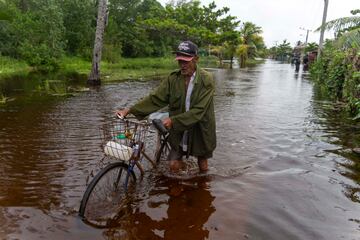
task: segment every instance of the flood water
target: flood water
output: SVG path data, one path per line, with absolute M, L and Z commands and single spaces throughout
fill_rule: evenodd
M 329 101 L 322 97 L 309 80 L 306 73 L 295 74 L 293 66 L 269 60 L 265 63 L 249 69 L 218 70 L 214 71 L 217 87 L 215 99 L 218 145 L 213 157 L 209 162 L 210 170 L 207 176 L 186 177 L 175 179 L 168 177 L 165 167 L 147 171 L 144 178 L 140 180 L 129 211 L 109 228 L 102 229 L 84 223 L 76 214 L 90 173 L 98 170 L 98 161 L 104 156 L 100 148 L 99 127 L 118 108 L 129 106 L 157 85 L 159 81 L 115 83 L 104 85 L 99 88 L 70 91 L 76 87 L 69 85 L 52 87 L 56 80 L 29 87 L 29 83 L 19 81 L 0 83 L 2 93 L 10 98 L 0 106 L 0 239 L 213 239 L 327 239 L 360 239 L 360 156 L 351 150 L 360 146 L 360 126 L 343 114 Z

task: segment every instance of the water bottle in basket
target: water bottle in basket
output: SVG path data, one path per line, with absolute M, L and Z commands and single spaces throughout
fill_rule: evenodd
M 120 160 L 127 161 L 131 158 L 133 151 L 131 147 L 132 142 L 132 138 L 131 127 L 127 125 L 123 122 L 116 121 L 107 126 L 103 129 L 104 133 L 103 150 L 106 155 Z

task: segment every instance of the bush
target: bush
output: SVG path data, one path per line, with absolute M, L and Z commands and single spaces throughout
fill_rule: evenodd
M 50 48 L 45 44 L 43 43 L 37 46 L 32 45 L 28 42 L 25 42 L 19 47 L 22 58 L 23 59 L 31 66 L 36 68 L 37 70 L 42 71 L 48 72 L 56 70 L 59 68 L 59 60 L 58 60 L 61 56 L 61 51 L 57 52 Z
M 58 59 L 62 56 L 65 45 L 64 36 L 63 15 L 58 2 L 43 0 L 45 1 L 35 1 L 30 4 L 31 11 L 22 11 L 18 10 L 14 12 L 13 18 L 8 29 L 11 29 L 13 40 L 17 47 L 16 50 L 19 57 L 27 61 L 29 65 L 38 70 L 45 71 L 57 70 L 59 63 Z
M 333 100 L 342 101 L 346 102 L 347 109 L 356 119 L 360 118 L 360 76 L 359 72 L 360 68 L 360 54 L 357 49 L 348 49 L 346 52 L 328 47 L 323 53 L 321 59 L 313 63 L 310 68 L 310 75 L 317 85 L 327 93 Z
M 120 44 L 120 46 L 116 46 L 112 44 L 104 44 L 103 49 L 102 59 L 105 61 L 112 63 L 116 63 L 120 61 L 122 53 L 122 49 Z
M 343 95 L 342 94 L 343 86 L 345 79 L 345 75 L 347 70 L 345 60 L 345 53 L 343 52 L 338 51 L 333 54 L 332 58 L 327 67 L 328 71 L 326 72 L 327 77 L 323 80 L 325 80 L 325 84 L 328 89 L 329 93 L 336 99 L 342 100 Z
M 346 100 L 348 103 L 348 110 L 357 117 L 354 118 L 360 119 L 360 53 L 355 50 L 352 51 L 349 51 L 346 58 L 347 68 L 346 77 L 344 83 L 343 91 L 343 95 Z

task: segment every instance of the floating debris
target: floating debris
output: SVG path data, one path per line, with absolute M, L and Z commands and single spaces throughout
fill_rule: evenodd
M 14 98 L 7 97 L 1 94 L 0 97 L 0 104 L 5 104 L 11 101 L 13 101 L 16 99 Z
M 353 148 L 352 151 L 357 154 L 360 154 L 360 148 Z
M 227 97 L 234 96 L 235 96 L 235 92 L 230 90 L 228 91 L 226 91 L 225 94 Z

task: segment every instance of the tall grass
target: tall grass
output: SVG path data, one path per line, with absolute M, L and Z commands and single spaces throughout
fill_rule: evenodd
M 173 69 L 177 67 L 177 64 L 174 58 L 168 57 L 165 57 L 161 58 L 125 58 L 121 59 L 118 63 L 112 64 L 105 64 L 104 66 L 110 69 L 112 68 L 129 69 L 145 69 L 149 68 L 158 69 Z
M 61 60 L 60 67 L 60 71 L 69 72 L 74 72 L 82 74 L 88 74 L 91 68 L 91 62 L 90 62 L 79 57 L 63 57 Z
M 219 59 L 215 56 L 203 56 L 205 57 L 200 57 L 199 64 L 200 67 L 215 68 L 219 67 L 220 65 Z
M 178 68 L 178 64 L 173 55 L 168 57 L 154 58 L 122 58 L 116 63 L 111 63 L 104 61 L 101 62 L 100 69 L 102 80 L 107 81 L 135 79 L 142 79 L 163 76 Z M 60 62 L 60 68 L 58 73 L 66 75 L 70 73 L 82 74 L 89 75 L 91 68 L 91 62 L 80 57 L 67 57 L 62 58 Z M 0 77 L 7 73 L 8 74 L 17 74 L 20 72 L 25 71 L 29 72 L 31 69 L 26 63 L 16 60 L 4 57 L 0 57 Z M 201 57 L 199 64 L 202 67 L 218 67 L 218 61 L 216 57 L 212 56 L 210 57 Z
M 123 58 L 117 63 L 112 63 L 102 62 L 102 75 L 105 75 L 105 78 L 102 78 L 106 81 L 126 79 L 140 79 L 157 77 L 168 74 L 171 71 L 177 67 L 177 63 L 172 58 L 167 57 L 163 58 Z
M 17 60 L 15 59 L 0 55 L 0 76 L 4 76 L 9 75 L 16 73 L 23 72 L 28 72 L 32 69 L 23 61 Z

